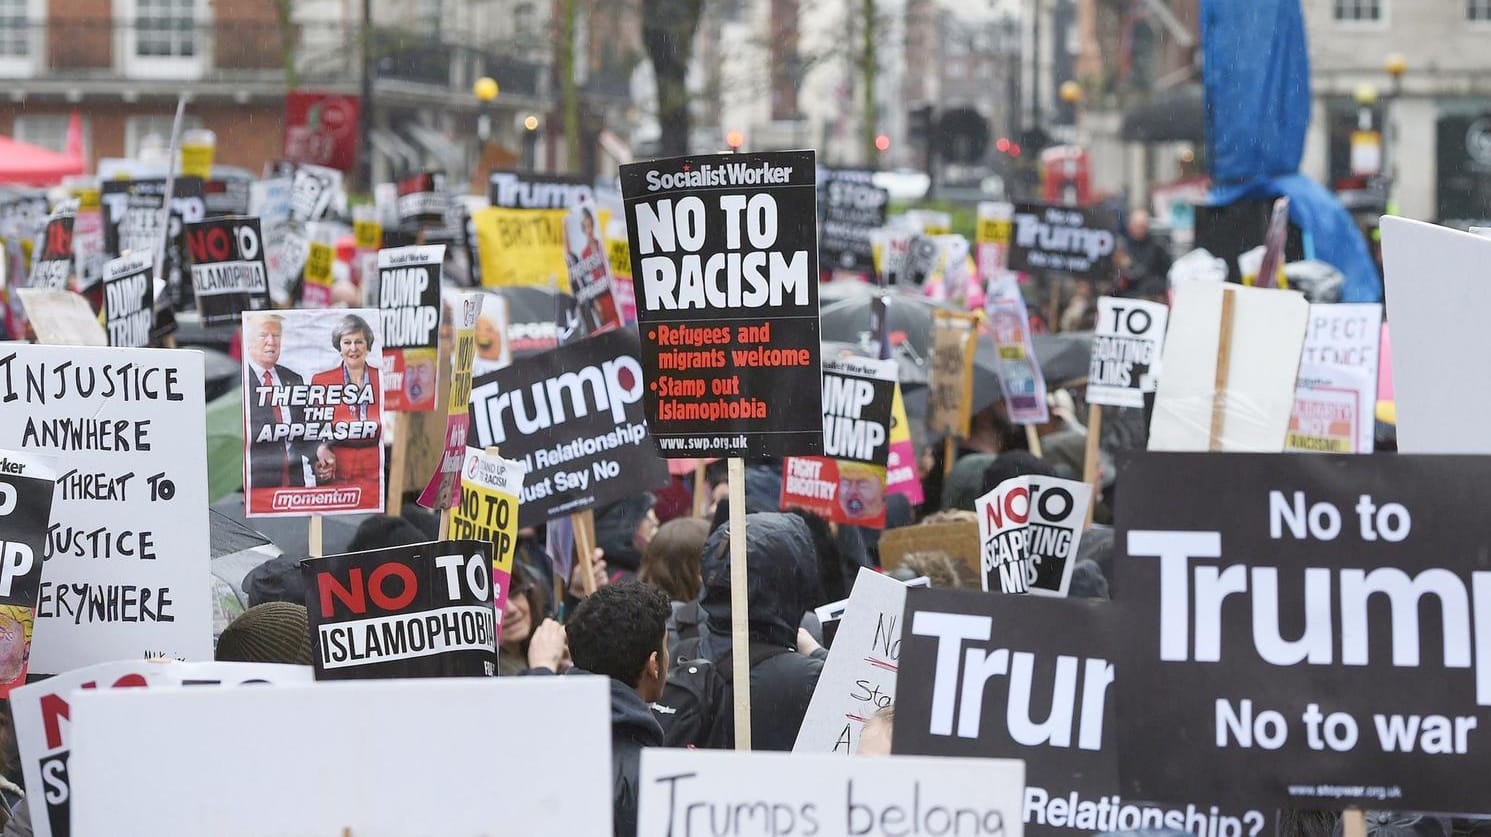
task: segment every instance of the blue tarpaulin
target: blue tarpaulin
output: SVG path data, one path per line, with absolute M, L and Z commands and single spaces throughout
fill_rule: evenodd
M 1363 238 L 1350 214 L 1330 192 L 1298 171 L 1311 115 L 1310 67 L 1303 18 L 1298 0 L 1203 0 L 1201 26 L 1204 56 L 1205 122 L 1213 188 L 1209 199 L 1215 205 L 1226 205 L 1242 199 L 1269 199 L 1286 195 L 1290 200 L 1289 219 L 1311 238 L 1315 257 L 1334 266 L 1344 274 L 1343 302 L 1374 302 L 1382 300 L 1382 283 Z

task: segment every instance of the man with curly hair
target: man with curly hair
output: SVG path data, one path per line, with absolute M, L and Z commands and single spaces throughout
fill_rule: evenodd
M 628 580 L 602 587 L 582 601 L 565 625 L 573 667 L 569 674 L 600 674 L 611 680 L 614 834 L 629 837 L 636 835 L 640 749 L 663 746 L 663 732 L 648 707 L 661 696 L 667 677 L 668 648 L 666 627 L 671 608 L 668 596 L 649 584 Z

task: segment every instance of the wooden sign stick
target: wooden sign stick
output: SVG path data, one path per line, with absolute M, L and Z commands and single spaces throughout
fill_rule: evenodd
M 1346 809 L 1342 815 L 1343 837 L 1366 837 L 1367 831 L 1364 812 L 1360 809 Z
M 1084 456 L 1083 479 L 1091 488 L 1092 496 L 1087 509 L 1084 528 L 1091 528 L 1094 510 L 1100 491 L 1101 470 L 1100 465 L 1100 440 L 1102 424 L 1102 409 L 1100 405 L 1089 405 L 1088 413 L 1087 434 Z
M 1213 400 L 1211 418 L 1209 445 L 1208 449 L 1213 452 L 1221 451 L 1225 421 L 1226 403 L 1226 390 L 1229 378 L 1230 360 L 1234 315 L 1234 292 L 1229 286 L 1223 289 Z
M 751 714 L 748 591 L 744 459 L 732 456 L 728 461 L 731 609 L 732 681 L 733 685 L 735 748 L 741 751 L 751 751 Z
M 406 480 L 408 465 L 407 434 L 403 427 L 404 423 L 403 416 L 398 416 L 391 429 L 391 457 L 386 503 L 386 513 L 390 516 L 399 516 L 402 512 L 404 484 Z
M 950 426 L 944 441 L 944 452 L 943 475 L 944 481 L 949 477 L 953 468 L 956 451 L 956 439 Z
M 593 554 L 594 546 L 594 510 L 589 509 L 569 515 L 573 530 L 575 547 L 582 570 L 582 584 L 587 596 L 595 592 L 594 563 Z
M 1034 424 L 1024 424 L 1028 449 L 1032 455 L 1039 458 L 1043 456 L 1039 432 Z
M 701 460 L 696 463 L 694 471 L 693 512 L 694 517 L 704 517 L 707 510 L 710 495 L 706 471 L 707 466 Z
M 318 514 L 312 514 L 308 520 L 308 556 L 316 559 L 323 556 L 323 517 Z

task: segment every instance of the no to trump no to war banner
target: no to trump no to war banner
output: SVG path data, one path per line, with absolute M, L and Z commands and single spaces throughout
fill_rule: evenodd
M 814 153 L 808 151 L 678 158 L 625 165 L 621 171 L 646 386 L 644 396 L 649 430 L 664 458 L 822 455 L 820 355 Z
M 1142 798 L 1202 797 L 1279 808 L 1391 807 L 1394 811 L 1484 811 L 1486 796 L 1479 766 L 1491 763 L 1491 579 L 1482 544 L 1491 465 L 1484 457 L 1149 454 L 1130 461 L 1117 509 L 1117 587 L 1123 591 L 1125 624 L 1117 686 L 1121 777 L 1125 793 Z

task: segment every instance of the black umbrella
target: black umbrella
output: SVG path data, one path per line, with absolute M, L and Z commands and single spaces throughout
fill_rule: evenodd
M 240 492 L 235 492 L 210 505 L 215 521 L 221 518 L 237 523 L 263 536 L 282 552 L 296 556 L 308 555 L 309 530 L 308 517 L 264 517 L 247 520 L 244 513 L 244 495 Z M 345 552 L 357 528 L 370 514 L 343 515 L 323 516 L 322 553 L 328 555 Z
M 1084 380 L 1088 376 L 1093 337 L 1092 332 L 1063 332 L 1054 334 L 1042 333 L 1033 335 L 1033 349 L 1048 387 L 1054 389 Z

